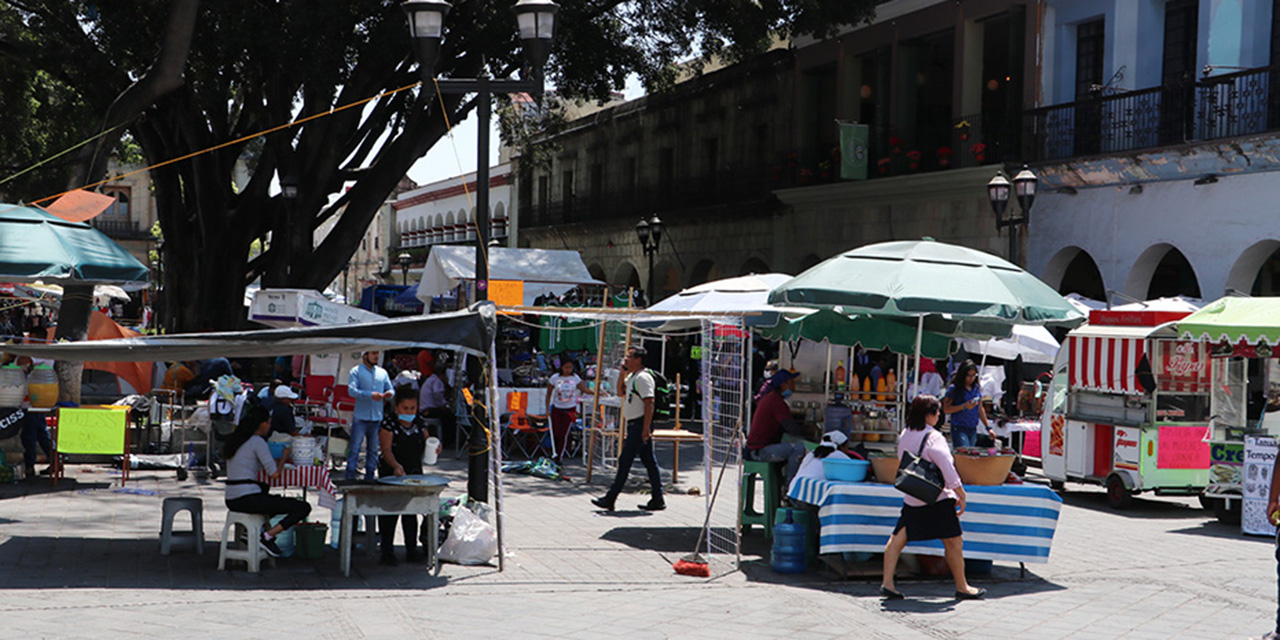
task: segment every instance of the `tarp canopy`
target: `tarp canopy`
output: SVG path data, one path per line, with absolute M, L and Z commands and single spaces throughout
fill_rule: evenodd
M 487 357 L 496 331 L 496 313 L 492 304 L 481 304 L 465 311 L 357 324 L 234 332 L 165 335 L 84 342 L 66 342 L 55 344 L 4 345 L 4 350 L 20 355 L 70 361 L 145 361 L 203 359 L 218 357 L 260 357 L 284 355 L 310 355 L 369 349 L 416 348 L 456 349 L 480 357 Z
M 1177 323 L 1179 334 L 1183 339 L 1201 340 L 1211 342 L 1227 342 L 1233 344 L 1244 342 L 1254 344 L 1264 339 L 1270 346 L 1280 344 L 1280 297 L 1225 297 L 1209 304 L 1200 310 L 1185 317 Z
M 488 251 L 489 276 L 491 280 L 523 281 L 523 303 L 530 306 L 542 295 L 560 295 L 579 285 L 603 286 L 604 283 L 592 277 L 578 252 L 569 250 L 525 249 L 490 247 Z M 475 280 L 475 246 L 432 246 L 416 294 L 417 298 L 428 305 L 433 297 L 450 291 L 466 280 Z
M 911 354 L 917 352 L 917 338 L 918 328 L 915 321 L 897 318 L 845 314 L 831 309 L 823 309 L 807 316 L 783 320 L 775 326 L 760 328 L 761 333 L 769 339 L 791 341 L 803 339 L 815 342 L 830 341 L 833 345 L 858 346 L 870 350 L 887 350 L 901 354 Z M 918 332 L 921 339 L 919 353 L 926 357 L 938 359 L 947 357 L 953 349 L 952 338 L 936 331 L 926 329 Z M 954 324 L 949 327 L 938 327 L 946 329 L 954 328 Z

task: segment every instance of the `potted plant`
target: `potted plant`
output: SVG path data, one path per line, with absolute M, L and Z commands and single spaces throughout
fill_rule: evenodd
M 938 165 L 945 168 L 950 166 L 951 159 L 953 152 L 951 148 L 947 146 L 942 146 L 936 150 L 936 153 Z

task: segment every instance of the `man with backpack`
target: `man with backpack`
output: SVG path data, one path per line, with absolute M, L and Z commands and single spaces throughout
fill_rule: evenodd
M 638 454 L 647 471 L 652 494 L 649 501 L 637 508 L 648 511 L 658 511 L 666 508 L 659 469 L 656 462 L 651 434 L 655 410 L 655 378 L 644 366 L 645 350 L 641 347 L 630 347 L 627 352 L 616 386 L 618 395 L 624 399 L 622 414 L 625 425 L 625 441 L 618 459 L 618 472 L 612 485 L 604 497 L 591 499 L 594 505 L 606 511 L 614 511 L 617 497 L 625 486 L 633 461 Z

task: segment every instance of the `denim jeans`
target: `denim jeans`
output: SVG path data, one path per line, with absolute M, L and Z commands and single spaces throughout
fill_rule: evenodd
M 604 498 L 611 502 L 620 494 L 625 485 L 635 458 L 638 454 L 642 463 L 646 468 L 651 489 L 651 502 L 663 502 L 663 491 L 659 469 L 654 454 L 652 437 L 646 441 L 642 441 L 643 429 L 643 418 L 628 420 L 626 439 L 618 459 L 618 472 L 613 484 Z
M 28 411 L 21 429 L 20 437 L 24 450 L 23 456 L 24 464 L 28 471 L 34 469 L 37 457 L 37 445 L 43 450 L 50 464 L 53 464 L 52 453 L 52 444 L 50 434 L 43 414 Z
M 953 425 L 951 428 L 951 436 L 954 447 L 969 447 L 976 446 L 977 432 L 976 428 L 964 427 L 960 427 Z
M 764 446 L 760 449 L 754 450 L 748 450 L 748 457 L 754 461 L 767 462 L 786 462 L 784 492 L 786 491 L 795 475 L 800 463 L 808 451 L 800 442 L 784 442 Z
M 349 480 L 355 479 L 358 474 L 358 468 L 359 456 L 362 444 L 366 445 L 365 469 L 364 478 L 368 480 L 374 480 L 378 459 L 378 451 L 379 445 L 378 434 L 380 426 L 379 421 L 354 419 L 352 423 L 352 431 L 347 460 L 345 478 Z

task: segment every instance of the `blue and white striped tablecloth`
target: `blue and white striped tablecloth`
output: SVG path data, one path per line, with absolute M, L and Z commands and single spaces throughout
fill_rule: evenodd
M 1056 493 L 1044 486 L 1024 484 L 995 486 L 966 486 L 967 501 L 966 510 L 960 519 L 963 531 L 965 558 L 1035 563 L 1047 563 L 1062 501 Z M 833 482 L 803 478 L 796 482 L 789 494 L 790 498 L 819 506 L 821 554 L 849 551 L 882 552 L 901 513 L 903 494 L 889 485 L 868 482 L 858 483 Z M 942 556 L 943 548 L 940 539 L 909 543 L 905 552 Z

